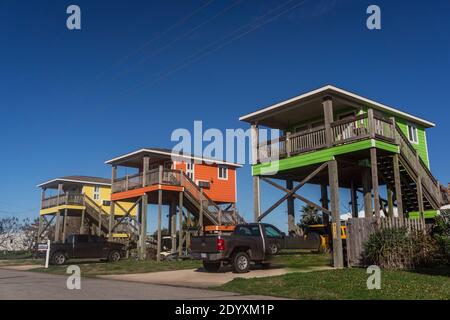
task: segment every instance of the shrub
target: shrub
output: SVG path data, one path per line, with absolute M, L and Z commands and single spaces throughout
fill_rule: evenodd
M 450 264 L 450 213 L 448 212 L 441 211 L 441 214 L 436 218 L 436 222 L 433 228 L 432 233 L 437 243 L 438 247 L 438 259 L 443 263 Z
M 432 263 L 436 246 L 432 237 L 421 232 L 410 232 L 404 227 L 399 228 L 387 228 L 379 230 L 372 234 L 364 244 L 364 259 L 367 264 L 376 265 L 385 269 L 394 269 L 413 268 Z

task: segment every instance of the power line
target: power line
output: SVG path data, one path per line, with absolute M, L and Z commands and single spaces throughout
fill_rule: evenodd
M 243 1 L 241 0 L 237 0 L 213 16 L 194 27 L 175 39 L 171 41 L 154 52 L 150 55 L 145 57 L 133 65 L 124 70 L 119 75 L 115 76 L 112 80 L 117 80 L 123 75 L 129 72 L 133 68 L 146 62 L 151 58 L 153 58 L 166 49 L 195 32 L 205 25 L 211 22 L 227 12 Z
M 111 69 L 132 57 L 140 52 L 154 42 L 160 39 L 165 35 L 176 28 L 183 24 L 202 10 L 214 2 L 216 0 L 210 0 L 205 3 L 188 14 L 184 16 L 168 28 L 161 33 L 157 35 L 143 44 L 141 46 L 130 53 L 120 58 L 114 62 L 102 71 L 98 73 L 90 80 L 86 82 L 80 86 L 79 90 L 84 87 L 90 82 L 97 79 Z
M 281 16 L 291 11 L 304 4 L 308 0 L 304 0 L 284 10 L 283 9 L 294 0 L 290 0 L 285 3 L 271 10 L 267 13 L 257 18 L 257 23 L 251 22 L 237 29 L 221 39 L 211 44 L 206 46 L 182 61 L 171 66 L 166 69 L 168 71 L 163 71 L 157 74 L 157 78 L 153 81 L 149 83 L 145 83 L 142 85 L 135 88 L 135 90 L 130 92 L 129 95 L 134 95 L 143 89 L 154 85 L 166 77 L 174 74 L 182 69 L 191 65 L 202 58 L 228 45 L 250 33 L 275 20 Z M 267 17 L 273 13 L 280 10 L 283 10 L 272 17 Z M 240 30 L 250 28 L 250 29 L 244 32 L 239 32 Z M 236 33 L 238 33 L 237 35 L 231 36 Z M 221 45 L 220 42 L 224 42 Z M 210 47 L 214 47 L 209 50 Z M 214 46 L 220 44 L 215 47 Z

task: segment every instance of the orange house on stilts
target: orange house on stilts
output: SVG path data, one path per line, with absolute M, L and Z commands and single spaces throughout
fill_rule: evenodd
M 117 157 L 105 162 L 112 166 L 112 177 L 111 212 L 117 212 L 117 205 L 125 214 L 116 221 L 114 215 L 110 215 L 109 227 L 111 235 L 115 228 L 126 220 L 135 226 L 136 230 L 139 235 L 138 248 L 140 258 L 145 259 L 146 252 L 145 247 L 147 231 L 147 220 L 155 216 L 157 220 L 157 259 L 160 260 L 161 242 L 162 205 L 169 205 L 169 214 L 168 229 L 171 237 L 172 253 L 178 252 L 180 256 L 185 252 L 182 248 L 189 248 L 190 242 L 190 230 L 197 230 L 201 234 L 205 225 L 232 225 L 244 222 L 238 213 L 235 205 L 237 200 L 236 185 L 236 171 L 241 165 L 213 159 L 207 159 L 190 155 L 174 153 L 170 149 L 152 148 L 145 148 Z M 118 178 L 118 167 L 123 167 L 136 172 Z M 157 204 L 157 215 L 148 215 L 148 204 Z M 132 206 L 127 211 L 119 205 L 124 202 L 131 202 Z M 138 209 L 137 217 L 133 217 L 128 213 L 137 206 Z

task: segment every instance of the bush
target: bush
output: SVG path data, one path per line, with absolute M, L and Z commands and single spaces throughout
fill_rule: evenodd
M 436 250 L 436 244 L 432 237 L 421 232 L 410 232 L 404 227 L 400 228 L 388 228 L 382 229 L 372 234 L 364 244 L 364 259 L 367 264 L 376 265 L 385 269 L 394 269 L 413 268 L 429 264 L 433 262 L 434 254 Z
M 446 264 L 450 264 L 450 213 L 448 212 L 441 211 L 441 215 L 436 218 L 436 222 L 434 227 L 432 233 L 437 243 L 438 247 L 438 253 L 437 257 L 441 262 Z

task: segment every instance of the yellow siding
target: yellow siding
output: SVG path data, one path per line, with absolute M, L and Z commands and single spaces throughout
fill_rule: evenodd
M 84 185 L 82 191 L 83 193 L 93 200 L 100 206 L 101 206 L 103 210 L 109 214 L 110 212 L 110 206 L 103 203 L 105 201 L 110 201 L 111 197 L 111 188 L 108 186 L 99 186 L 100 190 L 100 199 L 94 199 L 94 186 L 88 185 Z M 134 203 L 126 202 L 118 202 L 123 208 L 127 210 L 131 208 Z M 123 216 L 124 212 L 117 206 L 115 206 L 115 215 L 119 216 Z M 135 216 L 137 212 L 137 208 L 134 208 L 131 213 L 131 215 Z
M 84 206 L 72 205 L 59 205 L 61 206 L 52 207 L 40 210 L 40 215 L 54 214 L 57 213 L 58 210 L 62 210 L 66 209 L 71 210 L 83 210 L 84 208 Z

